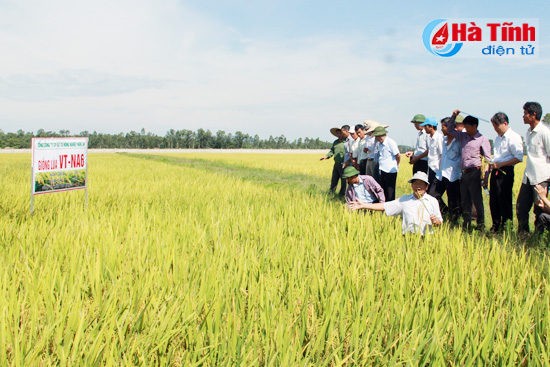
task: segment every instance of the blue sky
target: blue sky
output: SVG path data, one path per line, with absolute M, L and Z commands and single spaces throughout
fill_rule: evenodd
M 111 133 L 146 130 L 163 136 L 169 128 L 234 132 L 238 130 L 263 137 L 283 135 L 291 139 L 307 136 L 330 140 L 329 128 L 371 119 L 390 125 L 390 134 L 399 144 L 413 144 L 415 132 L 409 121 L 416 112 L 442 119 L 457 107 L 488 120 L 497 110 L 507 113 L 515 130 L 523 134 L 526 129 L 522 122 L 522 104 L 529 100 L 540 101 L 545 112 L 550 105 L 548 88 L 549 34 L 545 21 L 550 15 L 550 5 L 546 0 L 523 3 L 512 1 L 381 2 L 361 1 L 188 1 L 118 0 L 76 1 L 0 0 L 0 44 L 3 48 L 0 64 L 0 129 L 6 131 L 69 130 L 74 133 L 86 130 Z M 531 60 L 442 58 L 430 54 L 422 45 L 422 31 L 430 21 L 440 18 L 539 18 L 539 36 L 540 58 Z M 489 124 L 483 124 L 480 131 L 492 138 L 496 135 Z

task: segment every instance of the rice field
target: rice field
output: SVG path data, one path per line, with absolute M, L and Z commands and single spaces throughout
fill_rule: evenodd
M 400 218 L 389 218 L 380 213 L 354 214 L 337 198 L 327 194 L 333 161 L 319 162 L 320 155 L 262 154 L 89 154 L 87 208 L 83 190 L 35 197 L 34 215 L 30 215 L 30 154 L 0 154 L 0 366 L 258 366 L 473 365 L 532 366 L 549 364 L 550 296 L 548 288 L 548 256 L 541 250 L 521 247 L 521 240 L 509 233 L 498 237 L 465 233 L 445 225 L 425 240 L 412 236 L 402 237 Z M 409 192 L 410 167 L 404 164 L 398 177 L 398 196 Z M 517 187 L 524 168 L 516 167 Z

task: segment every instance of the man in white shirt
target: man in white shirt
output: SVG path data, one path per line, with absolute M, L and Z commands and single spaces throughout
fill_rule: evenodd
M 353 165 L 356 169 L 360 171 L 360 151 L 361 151 L 364 144 L 365 133 L 364 126 L 361 124 L 357 124 L 355 127 L 355 137 L 356 135 L 355 141 L 352 146 L 352 155 Z
M 440 166 L 443 148 L 443 136 L 437 129 L 437 122 L 435 118 L 429 116 L 424 123 L 420 125 L 424 128 L 428 136 L 428 176 L 430 188 L 430 195 L 434 196 L 432 193 L 435 189 L 436 176 L 440 173 Z
M 524 112 L 523 119 L 525 124 L 529 125 L 525 140 L 527 148 L 527 160 L 521 188 L 517 198 L 516 209 L 516 213 L 518 221 L 518 232 L 529 232 L 529 213 L 533 204 L 539 202 L 539 198 L 537 193 L 534 188 L 539 183 L 543 188 L 547 188 L 550 177 L 550 129 L 543 124 L 540 120 L 542 116 L 542 108 L 540 104 L 536 102 L 527 102 L 523 107 Z M 543 210 L 536 204 L 534 208 L 535 220 L 535 231 L 542 231 L 543 227 L 539 217 Z
M 379 177 L 379 173 L 378 164 L 376 161 L 377 155 L 376 146 L 377 142 L 373 134 L 376 127 L 381 126 L 385 128 L 390 127 L 387 125 L 381 125 L 378 121 L 366 120 L 364 123 L 367 128 L 366 133 L 368 137 L 365 138 L 366 140 L 364 151 L 367 155 L 366 169 L 365 174 L 371 176 L 378 182 L 380 181 Z
M 352 147 L 354 140 L 352 136 L 352 132 L 355 130 L 351 130 L 349 125 L 343 125 L 341 128 L 342 135 L 344 138 L 344 145 L 345 149 L 344 160 L 342 166 L 344 168 L 352 164 Z
M 406 156 L 410 158 L 410 162 L 409 163 L 413 165 L 413 174 L 417 172 L 417 171 L 428 172 L 428 135 L 420 125 L 425 122 L 426 118 L 423 114 L 416 114 L 411 121 L 414 125 L 417 131 L 418 131 L 418 135 L 414 152 L 407 152 Z
M 444 137 L 440 169 L 437 179 L 435 191 L 440 198 L 447 192 L 448 206 L 448 213 L 449 219 L 452 223 L 456 223 L 461 214 L 460 199 L 461 158 L 461 145 L 459 141 L 455 139 L 452 135 L 448 134 L 447 128 L 447 124 L 451 117 L 447 117 L 441 120 L 441 131 Z M 445 214 L 444 209 L 440 204 L 441 211 Z
M 442 212 L 447 212 L 447 207 L 441 197 L 436 190 L 437 176 L 440 172 L 440 166 L 443 147 L 443 136 L 437 129 L 437 120 L 433 117 L 428 117 L 424 123 L 420 124 L 424 129 L 428 137 L 428 166 L 429 194 L 434 197 L 435 197 L 438 202 Z
M 387 216 L 402 215 L 402 232 L 404 236 L 407 233 L 419 234 L 423 236 L 427 233 L 433 234 L 432 226 L 439 226 L 442 222 L 442 218 L 437 200 L 425 192 L 428 190 L 428 177 L 426 173 L 422 172 L 416 172 L 408 182 L 411 183 L 412 194 L 403 196 L 396 200 L 390 201 L 383 203 L 366 204 L 359 201 L 349 203 L 350 209 L 354 210 L 361 209 L 365 209 L 377 211 L 385 211 Z
M 367 126 L 361 126 L 362 130 L 362 133 L 357 132 L 361 138 L 358 149 L 357 156 L 357 160 L 359 164 L 359 170 L 361 175 L 366 175 L 367 156 L 367 152 L 366 147 L 369 137 L 366 132 L 368 128 Z M 358 131 L 358 126 L 356 126 L 356 130 Z
M 380 175 L 379 182 L 384 190 L 385 197 L 387 201 L 395 200 L 395 192 L 396 182 L 400 161 L 400 154 L 397 143 L 392 139 L 387 136 L 387 131 L 383 126 L 378 126 L 373 133 L 377 142 L 376 147 L 377 153 L 377 159 L 379 167 L 379 173 Z
M 512 192 L 514 181 L 514 166 L 523 161 L 523 142 L 521 136 L 512 130 L 509 124 L 508 116 L 501 112 L 497 112 L 491 119 L 492 124 L 495 131 L 498 135 L 494 141 L 494 154 L 491 162 L 490 191 L 490 209 L 493 222 L 491 232 L 499 232 L 503 230 L 507 221 L 513 222 L 513 213 Z

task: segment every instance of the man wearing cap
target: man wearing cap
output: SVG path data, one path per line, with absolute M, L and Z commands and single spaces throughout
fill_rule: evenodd
M 523 107 L 524 112 L 523 117 L 524 123 L 529 125 L 526 135 L 527 158 L 525 170 L 520 191 L 517 198 L 516 211 L 518 222 L 518 232 L 529 233 L 529 213 L 534 203 L 538 203 L 541 198 L 534 188 L 537 184 L 546 189 L 550 180 L 550 130 L 545 124 L 540 122 L 542 115 L 542 106 L 537 102 L 526 102 Z M 535 230 L 540 232 L 543 228 L 543 224 L 541 221 L 542 208 L 536 204 L 534 210 L 535 218 Z
M 320 160 L 325 160 L 334 157 L 334 164 L 333 168 L 331 181 L 330 192 L 335 192 L 339 179 L 341 184 L 340 189 L 340 195 L 343 196 L 345 195 L 346 185 L 346 181 L 343 175 L 343 166 L 345 151 L 344 142 L 344 138 L 342 132 L 340 128 L 333 128 L 329 131 L 338 138 L 334 141 L 330 150 L 326 156 L 321 158 Z
M 490 178 L 490 210 L 493 222 L 491 232 L 499 232 L 503 230 L 507 221 L 513 222 L 513 211 L 512 192 L 514 181 L 514 166 L 523 161 L 523 142 L 521 136 L 510 128 L 507 114 L 498 111 L 491 119 L 492 124 L 497 136 L 494 142 L 494 153 L 490 168 L 492 170 Z
M 379 126 L 374 129 L 373 134 L 377 142 L 376 146 L 377 154 L 376 160 L 378 163 L 380 177 L 379 182 L 383 189 L 386 200 L 390 201 L 395 199 L 395 194 L 396 180 L 400 162 L 400 154 L 397 143 L 392 139 L 387 136 L 387 131 L 383 126 Z
M 365 174 L 371 176 L 379 183 L 379 172 L 377 162 L 375 161 L 377 156 L 376 145 L 377 141 L 373 135 L 374 129 L 379 126 L 381 126 L 387 129 L 390 126 L 386 125 L 381 125 L 378 121 L 367 120 L 364 122 L 367 127 L 366 134 L 369 136 L 365 145 L 364 151 L 367 155 L 366 169 Z
M 358 201 L 365 203 L 385 202 L 385 198 L 383 190 L 377 182 L 371 176 L 365 175 L 360 175 L 360 172 L 354 167 L 349 166 L 345 168 L 344 173 L 348 186 L 345 198 L 347 203 L 349 204 L 353 202 Z
M 351 210 L 364 209 L 378 211 L 385 211 L 387 216 L 402 215 L 402 232 L 404 236 L 406 233 L 421 234 L 423 237 L 426 233 L 433 234 L 432 226 L 439 226 L 443 221 L 437 200 L 426 193 L 428 188 L 428 177 L 426 173 L 419 171 L 414 174 L 412 178 L 408 181 L 411 185 L 413 193 L 408 195 L 403 196 L 396 200 L 390 201 L 383 203 L 373 203 L 371 204 L 363 203 L 358 200 L 348 204 Z
M 420 126 L 424 128 L 428 138 L 428 168 L 429 194 L 437 199 L 439 203 L 441 211 L 446 212 L 446 205 L 436 190 L 437 177 L 440 173 L 441 160 L 443 149 L 443 135 L 437 129 L 437 120 L 433 117 L 428 117 Z
M 472 116 L 468 116 L 463 120 L 465 132 L 460 132 L 455 129 L 455 120 L 461 110 L 456 109 L 453 114 L 447 125 L 448 133 L 460 142 L 462 151 L 461 156 L 461 165 L 462 175 L 460 183 L 460 191 L 463 214 L 463 227 L 468 230 L 471 226 L 472 212 L 472 202 L 476 209 L 477 215 L 477 229 L 480 230 L 484 229 L 484 211 L 482 191 L 482 175 L 481 168 L 483 156 L 487 161 L 491 161 L 491 148 L 490 143 L 487 137 L 481 135 L 478 130 L 479 120 Z M 488 173 L 489 166 L 487 165 L 484 173 Z
M 410 162 L 409 163 L 413 165 L 413 174 L 417 172 L 417 171 L 428 172 L 428 135 L 420 125 L 425 122 L 426 118 L 423 114 L 416 114 L 411 121 L 414 125 L 417 131 L 418 131 L 418 135 L 414 152 L 407 152 L 406 156 L 410 158 Z
M 455 128 L 456 130 L 461 132 L 464 131 L 464 126 L 463 122 L 464 118 L 462 115 L 458 115 L 455 119 Z

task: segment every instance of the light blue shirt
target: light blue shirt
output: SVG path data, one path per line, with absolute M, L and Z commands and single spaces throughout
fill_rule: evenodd
M 443 177 L 448 179 L 451 183 L 461 178 L 461 144 L 457 139 L 453 139 L 450 145 L 447 144 L 449 138 L 445 136 L 443 144 L 443 150 L 441 159 L 441 163 L 440 172 L 436 178 L 440 181 L 442 181 Z
M 376 157 L 376 153 L 375 146 L 377 142 L 374 136 L 370 136 L 370 138 L 369 136 L 366 145 L 365 143 L 367 150 L 368 148 L 367 159 L 373 159 L 373 161 Z
M 392 139 L 386 136 L 384 143 L 377 142 L 378 158 L 379 167 L 380 171 L 387 173 L 397 173 L 398 169 L 396 155 L 400 153 L 398 147 L 397 143 Z
M 359 181 L 362 181 L 358 184 L 353 184 L 353 186 L 355 193 L 357 199 L 362 202 L 367 204 L 374 203 L 375 199 L 375 198 L 366 188 L 362 180 Z
M 354 140 L 350 134 L 346 140 L 345 141 L 345 148 L 344 163 L 348 161 L 351 157 L 352 151 L 352 146 L 354 142 Z
M 423 130 L 422 130 L 418 132 L 418 135 L 414 153 L 414 156 L 417 156 L 423 153 L 427 150 L 429 149 L 428 144 L 428 134 Z M 428 157 L 427 156 L 420 159 L 427 161 Z

